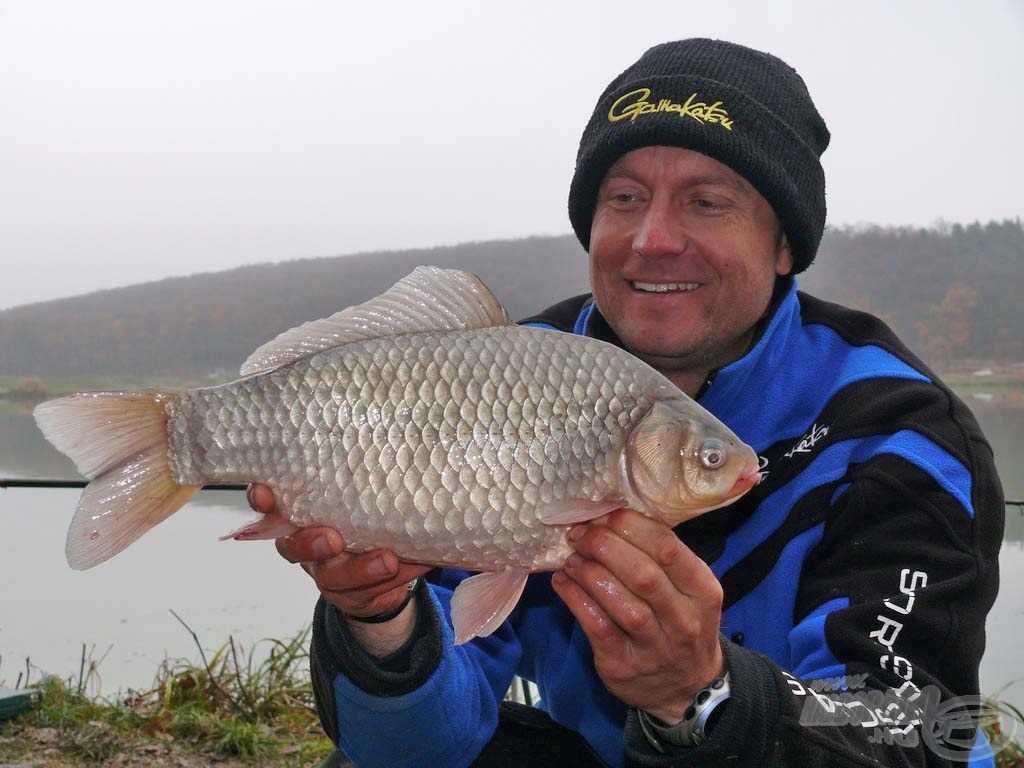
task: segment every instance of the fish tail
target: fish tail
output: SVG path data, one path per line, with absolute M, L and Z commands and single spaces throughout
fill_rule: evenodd
M 34 417 L 44 436 L 57 448 L 73 460 L 80 473 L 91 480 L 82 495 L 68 533 L 66 553 L 70 566 L 77 570 L 88 569 L 114 556 L 183 506 L 199 491 L 201 486 L 183 486 L 175 482 L 171 473 L 168 454 L 167 406 L 178 394 L 167 390 L 137 391 L 76 394 L 43 403 L 35 408 Z

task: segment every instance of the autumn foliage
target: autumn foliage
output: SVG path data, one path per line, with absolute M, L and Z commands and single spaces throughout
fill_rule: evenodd
M 922 355 L 937 363 L 950 363 L 967 355 L 971 333 L 970 316 L 977 303 L 978 290 L 972 286 L 957 282 L 949 287 L 942 302 L 928 307 L 926 317 L 915 325 L 920 341 Z

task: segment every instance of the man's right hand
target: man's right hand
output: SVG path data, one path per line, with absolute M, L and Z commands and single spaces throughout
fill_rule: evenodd
M 303 528 L 296 533 L 276 540 L 277 551 L 290 562 L 300 564 L 313 579 L 325 601 L 333 605 L 347 616 L 368 617 L 393 611 L 406 599 L 408 582 L 432 570 L 429 566 L 400 562 L 392 550 L 380 549 L 362 553 L 344 552 L 344 541 L 339 531 L 326 527 Z M 374 655 L 384 656 L 400 647 L 411 635 L 415 622 L 415 600 L 396 618 L 382 624 L 368 624 L 350 620 L 349 625 L 360 642 Z M 271 489 L 265 485 L 252 483 L 247 492 L 247 500 L 255 511 L 265 514 L 277 511 L 277 504 Z

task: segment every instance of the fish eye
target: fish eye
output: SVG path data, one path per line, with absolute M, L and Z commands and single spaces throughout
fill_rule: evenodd
M 705 468 L 711 470 L 716 470 L 722 467 L 726 460 L 726 447 L 722 442 L 716 439 L 707 439 L 701 446 L 698 454 L 701 465 Z

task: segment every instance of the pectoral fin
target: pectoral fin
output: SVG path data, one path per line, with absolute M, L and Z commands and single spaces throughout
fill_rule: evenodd
M 549 504 L 538 509 L 538 515 L 541 521 L 548 525 L 570 525 L 590 521 L 616 510 L 626 506 L 626 502 L 620 498 L 615 498 L 595 501 L 580 499 L 569 499 Z
M 508 616 L 520 599 L 528 577 L 528 571 L 523 568 L 508 568 L 498 572 L 480 573 L 465 580 L 456 588 L 451 601 L 451 615 L 455 633 L 455 645 L 462 644 L 477 636 L 487 636 L 496 630 Z

